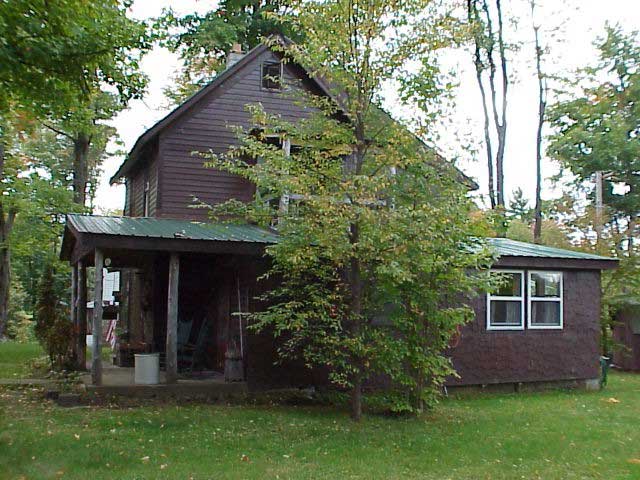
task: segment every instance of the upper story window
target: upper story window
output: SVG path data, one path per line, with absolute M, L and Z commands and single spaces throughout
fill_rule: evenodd
M 501 279 L 500 287 L 494 292 L 487 295 L 487 330 L 520 330 L 524 329 L 524 271 L 518 271 L 502 270 L 500 271 L 492 272 L 492 275 L 500 275 Z
M 283 66 L 281 62 L 264 62 L 262 65 L 261 84 L 262 88 L 272 90 L 281 90 L 283 85 L 282 79 L 283 77 Z
M 281 217 L 289 213 L 289 208 L 291 203 L 292 197 L 288 192 L 275 192 L 265 188 L 258 188 L 256 191 L 256 200 L 278 211 L 278 217 L 272 219 L 271 226 L 276 227 L 280 221 Z M 277 148 L 282 150 L 285 156 L 289 157 L 293 153 L 299 151 L 301 147 L 296 145 L 292 145 L 289 139 L 283 139 L 278 135 L 265 135 L 262 140 L 264 143 L 275 146 Z M 256 158 L 257 164 L 260 164 L 265 160 L 261 157 Z M 293 205 L 295 208 L 295 199 Z
M 558 272 L 540 271 L 528 271 L 529 294 L 528 303 L 528 328 L 533 329 L 563 329 L 563 280 L 562 273 Z
M 150 185 L 148 180 L 145 180 L 144 186 L 143 199 L 143 217 L 148 217 L 149 215 L 149 206 L 150 201 L 149 194 Z

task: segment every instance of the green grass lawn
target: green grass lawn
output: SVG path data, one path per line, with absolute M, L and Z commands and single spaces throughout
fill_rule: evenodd
M 504 395 L 490 394 L 470 398 L 445 400 L 431 413 L 420 418 L 397 419 L 368 415 L 360 425 L 352 423 L 345 412 L 319 407 L 269 407 L 210 405 L 158 405 L 129 409 L 100 407 L 64 409 L 49 403 L 32 393 L 7 390 L 0 392 L 0 478 L 154 479 L 339 478 L 385 479 L 640 479 L 640 375 L 616 373 L 610 376 L 610 385 L 603 393 L 561 392 Z
M 28 362 L 33 359 L 45 354 L 38 343 L 28 343 L 22 344 L 10 342 L 0 343 L 0 379 L 7 379 L 23 377 L 28 374 Z

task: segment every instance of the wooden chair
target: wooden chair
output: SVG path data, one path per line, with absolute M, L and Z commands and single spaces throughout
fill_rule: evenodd
M 197 362 L 202 356 L 206 348 L 206 342 L 208 329 L 208 321 L 205 319 L 202 323 L 199 330 L 197 339 L 195 344 L 191 344 L 187 343 L 183 348 L 183 353 L 181 357 L 181 361 L 183 365 L 186 365 L 186 371 L 193 372 L 193 369 Z

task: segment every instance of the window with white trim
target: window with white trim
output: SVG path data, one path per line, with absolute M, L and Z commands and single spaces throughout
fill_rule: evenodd
M 498 270 L 490 273 L 500 277 L 500 284 L 496 291 L 487 295 L 487 330 L 524 330 L 524 271 L 508 270 Z
M 528 271 L 528 329 L 563 329 L 563 276 L 561 272 L 541 271 Z

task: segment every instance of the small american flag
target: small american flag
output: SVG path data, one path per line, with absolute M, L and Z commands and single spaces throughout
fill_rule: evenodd
M 113 350 L 114 347 L 115 349 L 116 341 L 116 326 L 117 320 L 109 320 L 108 326 L 105 338 L 105 342 L 109 344 Z

